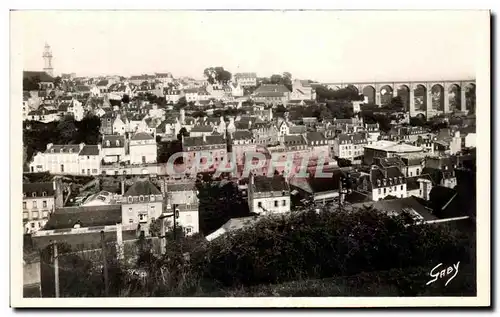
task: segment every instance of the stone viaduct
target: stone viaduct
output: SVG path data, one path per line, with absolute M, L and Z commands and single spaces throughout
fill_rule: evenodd
M 461 79 L 459 80 L 413 81 L 403 81 L 391 82 L 387 81 L 379 82 L 370 81 L 366 82 L 356 82 L 326 83 L 322 84 L 333 90 L 349 87 L 356 89 L 358 93 L 362 94 L 368 98 L 369 102 L 379 105 L 383 105 L 389 103 L 392 97 L 400 96 L 403 102 L 405 109 L 409 109 L 411 117 L 421 114 L 427 117 L 431 117 L 441 113 L 460 112 L 475 113 L 475 79 Z

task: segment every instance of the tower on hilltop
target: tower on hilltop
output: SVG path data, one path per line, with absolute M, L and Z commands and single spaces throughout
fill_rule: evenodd
M 44 49 L 43 57 L 44 61 L 44 66 L 43 70 L 51 76 L 53 76 L 52 58 L 53 58 L 50 46 L 46 43 Z

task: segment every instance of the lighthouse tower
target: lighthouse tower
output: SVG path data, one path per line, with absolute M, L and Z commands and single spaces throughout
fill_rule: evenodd
M 50 46 L 46 43 L 44 49 L 43 57 L 44 61 L 44 66 L 43 70 L 51 76 L 53 76 L 52 57 L 53 57 L 52 54 Z

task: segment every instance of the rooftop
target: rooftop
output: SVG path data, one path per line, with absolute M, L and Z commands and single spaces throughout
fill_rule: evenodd
M 289 187 L 286 181 L 281 175 L 276 175 L 272 177 L 262 176 L 254 176 L 254 192 L 272 192 L 285 191 L 289 191 Z
M 54 196 L 55 192 L 53 183 L 51 182 L 40 182 L 38 183 L 23 183 L 23 194 L 25 194 L 27 198 L 28 197 L 33 197 L 33 193 L 37 197 L 50 196 Z
M 125 196 L 143 196 L 156 195 L 160 195 L 162 194 L 158 188 L 150 181 L 147 179 L 141 179 L 143 180 L 138 180 L 128 189 L 124 195 Z
M 122 222 L 121 205 L 105 205 L 107 206 L 75 207 L 68 207 L 57 209 L 55 211 L 49 219 L 45 226 L 44 230 L 59 229 L 69 229 L 73 228 L 75 224 L 79 223 L 81 227 L 88 227 L 99 226 L 114 225 Z

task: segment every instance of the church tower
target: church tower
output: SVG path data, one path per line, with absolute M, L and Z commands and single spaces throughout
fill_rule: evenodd
M 53 57 L 52 54 L 50 46 L 46 43 L 44 49 L 43 57 L 44 61 L 44 66 L 43 70 L 51 76 L 53 76 L 52 57 Z

